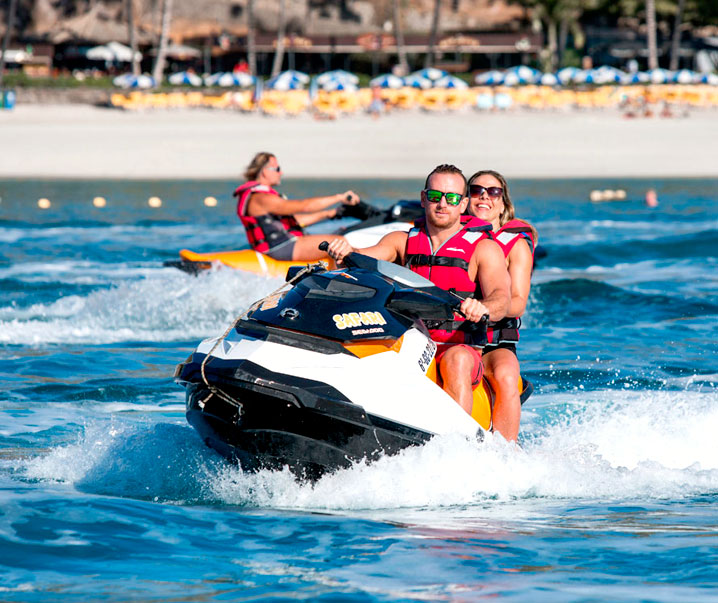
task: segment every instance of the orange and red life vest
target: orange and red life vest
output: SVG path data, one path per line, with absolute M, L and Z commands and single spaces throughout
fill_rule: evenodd
M 478 242 L 490 236 L 491 224 L 471 216 L 461 216 L 462 228 L 436 251 L 432 251 L 430 239 L 425 228 L 425 220 L 416 220 L 414 228 L 409 231 L 405 251 L 405 265 L 418 274 L 427 278 L 440 288 L 451 291 L 463 298 L 474 296 L 481 297 L 480 285 L 470 278 L 468 271 L 470 261 Z M 479 345 L 483 343 L 475 340 L 463 317 L 458 316 L 452 321 L 427 325 L 432 340 L 442 343 L 465 343 L 471 345 Z
M 257 251 L 265 253 L 294 237 L 304 236 L 304 232 L 293 215 L 277 215 L 269 213 L 258 216 L 247 216 L 247 205 L 252 194 L 256 192 L 271 194 L 279 196 L 278 192 L 267 185 L 260 184 L 256 181 L 248 181 L 237 188 L 232 194 L 238 198 L 237 209 L 237 214 L 245 228 L 250 246 Z

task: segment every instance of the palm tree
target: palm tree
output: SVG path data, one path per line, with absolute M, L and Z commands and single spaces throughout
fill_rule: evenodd
M 271 78 L 279 74 L 282 68 L 284 55 L 285 29 L 285 0 L 279 0 L 278 24 L 276 45 L 276 49 L 271 74 Z
M 427 53 L 425 60 L 425 68 L 433 66 L 434 62 L 435 48 L 439 30 L 440 12 L 441 0 L 435 0 L 434 5 L 434 10 Z
M 153 71 L 153 76 L 156 86 L 160 84 L 163 76 L 165 65 L 167 46 L 171 19 L 172 5 L 173 0 L 163 0 L 162 4 L 161 25 L 161 30 L 158 50 Z
M 127 0 L 127 13 L 128 35 L 129 43 L 132 53 L 132 73 L 136 76 L 140 74 L 140 65 L 137 56 L 138 54 L 136 38 L 136 32 L 134 14 L 134 0 Z
M 17 0 L 10 0 L 8 10 L 5 34 L 3 38 L 2 49 L 2 57 L 0 57 L 0 95 L 2 92 L 2 85 L 4 76 L 7 52 L 10 38 L 14 25 L 14 21 L 17 5 Z
M 399 5 L 400 0 L 392 0 L 393 18 L 393 26 L 397 49 L 399 65 L 402 74 L 405 75 L 409 73 L 408 62 L 404 45 L 403 30 L 401 22 L 400 8 Z
M 247 59 L 249 66 L 250 74 L 256 77 L 257 73 L 256 46 L 254 14 L 254 6 L 255 0 L 248 0 L 247 5 L 248 33 L 247 31 Z
M 679 55 L 682 22 L 685 6 L 685 0 L 678 0 L 678 4 L 676 14 L 671 47 L 671 55 L 669 68 L 672 70 L 677 70 L 679 63 Z
M 655 0 L 646 0 L 646 22 L 647 30 L 648 52 L 648 69 L 655 69 L 658 67 L 657 48 L 656 12 L 655 7 Z

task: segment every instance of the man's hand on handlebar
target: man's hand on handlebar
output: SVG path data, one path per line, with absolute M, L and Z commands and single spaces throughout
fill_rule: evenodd
M 353 247 L 344 239 L 336 238 L 331 241 L 326 251 L 330 257 L 334 259 L 339 264 L 341 264 L 345 256 L 355 251 Z
M 489 310 L 479 300 L 472 298 L 466 298 L 461 304 L 460 309 L 468 321 L 479 322 L 483 316 L 489 314 Z

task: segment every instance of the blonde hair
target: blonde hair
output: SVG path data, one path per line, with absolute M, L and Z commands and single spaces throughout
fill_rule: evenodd
M 274 153 L 264 152 L 259 152 L 254 157 L 244 172 L 244 176 L 247 181 L 256 180 L 262 170 L 267 164 L 271 158 L 275 157 Z
M 501 227 L 510 221 L 515 218 L 515 208 L 510 196 L 509 187 L 507 182 L 503 175 L 493 170 L 480 170 L 475 173 L 468 179 L 467 188 L 467 196 L 469 196 L 469 186 L 482 175 L 489 175 L 499 181 L 503 190 L 502 198 L 504 203 L 504 208 L 499 218 L 499 226 Z M 531 229 L 534 241 L 538 242 L 538 234 L 534 226 L 522 219 Z

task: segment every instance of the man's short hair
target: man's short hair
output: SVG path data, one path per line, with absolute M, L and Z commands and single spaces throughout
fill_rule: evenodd
M 461 170 L 455 166 L 451 164 L 441 164 L 434 168 L 434 169 L 427 177 L 425 182 L 424 189 L 427 189 L 429 186 L 429 182 L 431 177 L 436 174 L 455 174 L 460 176 L 464 182 L 464 190 L 466 190 L 467 181 L 465 176 Z

